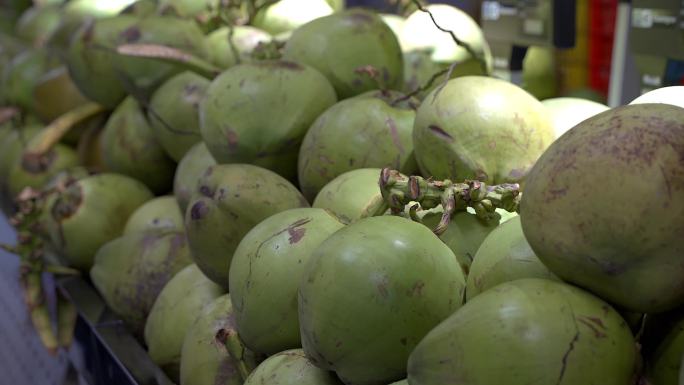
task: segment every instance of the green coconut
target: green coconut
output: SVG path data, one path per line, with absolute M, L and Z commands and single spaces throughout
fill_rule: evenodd
M 519 217 L 515 217 L 495 229 L 485 238 L 474 257 L 467 280 L 466 294 L 467 302 L 479 294 L 503 283 L 525 278 L 536 278 L 552 280 L 559 280 L 556 276 L 547 269 L 534 253 L 524 236 Z
M 297 308 L 297 296 L 299 285 L 313 250 L 332 234 L 344 226 L 338 219 L 324 209 L 308 208 L 299 208 L 284 211 L 274 215 L 259 223 L 246 234 L 235 251 L 230 267 L 229 286 L 239 334 L 244 344 L 254 352 L 270 355 L 301 346 Z
M 299 295 L 299 321 L 304 351 L 317 367 L 334 371 L 345 383 L 359 385 L 387 383 L 406 377 L 406 362 L 411 351 L 428 332 L 461 306 L 465 287 L 465 280 L 459 264 L 450 249 L 425 226 L 397 216 L 380 216 L 362 219 L 336 232 L 315 249 L 302 280 Z
M 481 245 L 491 232 L 497 228 L 499 222 L 486 223 L 477 217 L 474 212 L 465 211 L 453 214 L 448 227 L 439 237 L 452 251 L 456 257 L 463 270 L 465 275 L 468 275 L 472 264 L 477 252 Z M 441 207 L 431 210 L 423 219 L 424 223 L 428 228 L 433 229 L 437 227 L 442 216 L 443 210 Z
M 684 202 L 679 198 L 684 190 L 684 109 L 666 104 L 641 104 L 615 108 L 580 123 L 560 138 L 544 153 L 530 173 L 522 199 L 520 213 L 525 236 L 541 261 L 555 274 L 564 280 L 588 289 L 608 301 L 628 310 L 645 313 L 665 311 L 684 303 L 684 291 L 680 271 L 684 266 L 681 260 L 684 238 Z
M 467 50 L 455 43 L 449 33 L 442 32 L 436 27 L 428 13 L 418 10 L 412 13 L 406 20 L 399 38 L 404 51 L 408 52 L 417 50 L 430 52 L 430 59 L 436 63 L 449 65 L 456 63 L 453 72 L 453 76 L 477 75 L 488 75 L 492 70 L 492 57 L 490 48 L 486 41 L 482 30 L 474 19 L 465 12 L 453 6 L 445 4 L 431 4 L 426 7 L 433 15 L 437 24 L 441 27 L 452 31 L 461 40 L 469 45 L 478 57 L 473 57 Z M 480 60 L 485 62 L 484 69 Z
M 215 158 L 213 158 L 204 142 L 200 142 L 192 147 L 181 160 L 178 164 L 174 178 L 174 193 L 183 214 L 185 212 L 192 194 L 195 190 L 200 177 L 207 168 L 216 164 Z
M 200 107 L 201 134 L 210 151 L 219 163 L 249 163 L 272 170 L 290 180 L 295 180 L 299 147 L 309 127 L 320 114 L 336 102 L 335 91 L 325 77 L 313 68 L 288 61 L 263 61 L 235 66 L 225 71 L 212 82 Z
M 155 134 L 138 103 L 133 97 L 127 97 L 112 114 L 106 124 L 100 140 L 100 149 L 105 167 L 110 171 L 124 174 L 139 180 L 144 183 L 155 193 L 165 193 L 171 191 L 175 167 L 175 163 L 168 156 L 157 140 Z
M 8 182 L 8 190 L 11 197 L 15 197 L 19 195 L 24 188 L 29 187 L 35 189 L 42 189 L 47 182 L 55 175 L 60 172 L 69 168 L 77 166 L 79 163 L 76 151 L 65 145 L 57 144 L 38 159 L 26 157 L 22 155 L 16 157 L 9 172 Z
M 575 126 L 585 120 L 610 109 L 609 107 L 603 104 L 584 99 L 578 98 L 560 97 L 562 98 L 553 98 L 542 101 L 542 103 L 547 109 L 553 120 L 556 138 L 558 138 Z
M 424 176 L 455 180 L 476 179 L 490 184 L 517 183 L 523 182 L 527 174 L 538 158 L 555 139 L 553 124 L 549 114 L 541 103 L 522 89 L 503 80 L 477 76 L 468 76 L 449 80 L 445 87 L 430 93 L 417 111 L 413 134 L 416 159 Z
M 85 24 L 75 35 L 68 53 L 68 63 L 72 77 L 85 96 L 112 109 L 129 93 L 147 101 L 155 89 L 168 78 L 182 71 L 183 65 L 153 59 L 120 55 L 116 53 L 116 47 L 122 44 L 161 44 L 182 50 L 190 54 L 203 58 L 207 56 L 204 36 L 196 24 L 191 21 L 172 17 L 157 16 L 142 18 L 129 14 L 95 20 Z
M 284 48 L 284 57 L 314 67 L 327 77 L 333 85 L 340 100 L 378 88 L 399 90 L 403 82 L 403 60 L 398 40 L 390 28 L 376 13 L 361 9 L 350 9 L 314 20 L 300 27 L 292 33 Z M 371 69 L 375 75 L 371 76 L 365 69 Z
M 184 218 L 177 201 L 174 196 L 163 196 L 152 199 L 148 201 L 131 214 L 126 223 L 123 233 L 128 234 L 137 232 L 160 231 L 166 231 L 171 230 L 180 231 L 184 231 Z
M 632 383 L 635 372 L 636 344 L 627 324 L 614 309 L 598 298 L 573 286 L 541 279 L 524 279 L 502 284 L 483 293 L 467 303 L 428 334 L 415 349 L 408 360 L 408 382 L 413 385 L 500 385 L 504 380 L 506 385 L 541 384 L 575 385 L 582 384 L 623 385 Z
M 339 379 L 337 379 L 333 373 L 321 369 L 315 366 L 301 349 L 293 349 L 291 350 L 283 351 L 273 355 L 261 363 L 250 375 L 246 380 L 244 385 L 260 385 L 264 384 L 277 385 L 342 385 Z
M 682 97 L 684 94 L 684 86 L 670 86 L 656 89 L 648 92 L 634 99 L 630 104 L 641 104 L 658 103 L 669 104 L 684 108 L 684 102 L 682 102 Z
M 233 312 L 230 296 L 226 294 L 208 303 L 188 330 L 185 336 L 181 352 L 180 373 L 180 385 L 243 385 L 243 381 L 238 370 L 239 363 L 232 358 L 223 343 L 216 337 L 221 334 L 236 333 L 235 318 Z M 254 356 L 247 349 L 245 356 Z
M 12 125 L 2 127 L 2 131 L 6 131 L 3 138 L 0 142 L 0 205 L 3 211 L 8 213 L 13 205 L 14 196 L 10 192 L 9 181 L 9 177 L 14 165 L 18 160 L 32 137 L 42 130 L 42 126 L 33 124 L 23 127 L 19 127 Z
M 144 337 L 150 357 L 159 366 L 177 383 L 180 377 L 180 370 L 181 352 L 185 335 L 197 318 L 205 306 L 223 295 L 222 288 L 206 278 L 196 266 L 192 264 L 182 269 L 167 283 L 159 294 L 150 311 L 145 324 Z
M 229 164 L 212 166 L 206 169 L 197 184 L 185 213 L 185 226 L 194 260 L 203 273 L 215 282 L 228 288 L 229 269 L 233 255 L 243 237 L 261 221 L 279 212 L 298 207 L 308 207 L 308 203 L 298 190 L 285 179 L 269 170 L 246 164 Z
M 26 50 L 13 58 L 2 70 L 2 88 L 1 96 L 4 103 L 17 106 L 28 111 L 33 111 L 35 104 L 33 93 L 34 88 L 43 74 L 56 66 L 56 59 L 50 56 L 46 50 Z
M 409 175 L 418 170 L 413 153 L 412 134 L 417 102 L 412 99 L 398 104 L 394 103 L 403 97 L 401 93 L 382 91 L 375 91 L 341 101 L 328 109 L 318 117 L 306 134 L 299 151 L 298 166 L 299 185 L 303 193 L 311 201 L 325 185 L 341 174 L 359 168 L 376 168 L 391 167 Z
M 90 270 L 90 276 L 94 285 L 109 307 L 120 316 L 135 334 L 142 335 L 147 317 L 161 291 L 174 275 L 191 263 L 190 252 L 183 232 L 170 231 L 159 233 L 137 233 L 129 234 L 108 242 L 97 251 L 93 266 Z
M 273 35 L 294 30 L 307 23 L 313 20 L 332 14 L 334 10 L 326 0 L 308 0 L 305 6 L 298 0 L 280 0 L 257 13 L 253 21 L 253 25 Z
M 232 34 L 232 47 L 231 44 L 230 27 L 225 27 L 219 28 L 211 33 L 206 37 L 208 50 L 208 60 L 221 68 L 228 68 L 241 62 L 249 60 L 249 55 L 252 51 L 261 42 L 265 43 L 272 40 L 272 36 L 266 32 L 251 26 L 234 26 Z
M 77 33 L 79 29 L 82 25 L 95 19 L 99 19 L 116 16 L 130 8 L 136 9 L 135 4 L 141 1 L 131 0 L 70 0 L 61 7 L 61 16 L 59 25 L 50 38 L 48 43 L 50 47 L 62 53 L 66 52 L 70 46 L 73 35 Z M 127 12 L 134 15 L 132 12 Z
M 311 207 L 324 209 L 332 213 L 343 223 L 347 224 L 355 222 L 363 218 L 374 216 L 385 204 L 378 183 L 382 169 L 364 168 L 346 172 L 338 176 L 323 187 L 317 195 Z
M 553 49 L 542 47 L 533 46 L 528 48 L 525 58 L 523 59 L 522 80 L 521 87 L 530 93 L 536 98 L 540 100 L 552 98 L 558 96 L 559 82 L 559 75 L 557 72 L 558 65 Z
M 64 65 L 45 72 L 37 81 L 32 90 L 33 102 L 33 109 L 36 115 L 43 121 L 48 124 L 62 115 L 74 109 L 87 103 L 88 99 L 80 92 L 69 75 Z
M 199 105 L 210 83 L 208 79 L 194 73 L 186 71 L 171 78 L 158 88 L 153 95 L 147 110 L 148 119 L 155 137 L 169 157 L 177 162 L 181 160 L 188 150 L 195 144 L 201 141 L 199 117 Z
M 44 45 L 59 26 L 60 20 L 60 4 L 48 4 L 46 5 L 35 5 L 23 12 L 15 25 L 15 35 L 35 47 L 39 47 Z
M 45 209 L 43 223 L 52 244 L 58 253 L 68 261 L 69 265 L 82 270 L 88 270 L 92 265 L 95 254 L 102 245 L 120 236 L 129 217 L 136 209 L 154 196 L 141 182 L 119 174 L 105 173 L 70 182 Z

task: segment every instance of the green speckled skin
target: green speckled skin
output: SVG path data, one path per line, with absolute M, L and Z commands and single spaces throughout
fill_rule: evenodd
M 332 234 L 344 226 L 332 215 L 323 209 L 309 208 L 298 208 L 281 212 L 262 221 L 246 234 L 234 253 L 230 268 L 229 290 L 233 302 L 238 330 L 242 340 L 247 347 L 256 352 L 269 355 L 301 346 L 297 308 L 297 298 L 299 285 L 313 250 Z
M 428 95 L 417 111 L 413 133 L 415 156 L 424 176 L 451 180 L 477 179 L 490 184 L 521 183 L 538 158 L 555 139 L 553 124 L 549 114 L 540 102 L 519 87 L 499 79 L 477 76 L 467 76 L 450 80 L 444 88 L 435 90 Z
M 191 264 L 175 274 L 171 280 L 167 283 L 159 294 L 152 307 L 145 323 L 144 338 L 151 359 L 158 365 L 177 383 L 179 379 L 181 352 L 184 339 L 187 332 L 201 313 L 203 308 L 224 294 L 223 289 L 204 276 L 195 264 Z
M 413 349 L 428 332 L 461 306 L 465 287 L 465 279 L 458 263 L 451 250 L 425 226 L 397 216 L 381 216 L 362 219 L 338 231 L 321 244 L 314 252 L 306 273 L 301 282 L 299 300 L 299 317 L 303 348 L 314 364 L 322 368 L 335 371 L 346 384 L 367 385 L 387 383 L 405 378 L 407 358 Z
M 161 196 L 148 201 L 131 214 L 126 223 L 124 230 L 124 234 L 139 232 L 175 230 L 176 231 L 184 231 L 184 218 L 177 201 L 174 196 Z
M 363 218 L 376 215 L 376 211 L 384 205 L 384 201 L 378 183 L 381 172 L 379 168 L 363 168 L 345 172 L 338 176 L 324 186 L 317 195 L 311 207 L 324 209 L 331 212 L 338 217 L 341 222 L 348 224 L 355 222 Z
M 94 285 L 110 308 L 120 316 L 131 330 L 138 336 L 143 336 L 146 319 L 159 294 L 167 283 L 182 269 L 192 263 L 190 253 L 184 233 L 171 231 L 160 233 L 140 233 L 128 234 L 109 242 L 100 248 L 95 256 L 93 266 L 90 270 L 90 276 Z
M 681 278 L 684 271 L 684 200 L 680 199 L 684 192 L 684 109 L 666 104 L 641 104 L 612 109 L 583 122 L 558 139 L 541 157 L 529 175 L 521 204 L 520 215 L 525 236 L 540 260 L 560 278 L 587 289 L 624 309 L 642 313 L 666 311 L 684 303 L 684 286 Z
M 520 222 L 519 215 L 500 225 L 485 238 L 474 257 L 467 280 L 466 297 L 468 301 L 483 292 L 502 283 L 525 278 L 539 278 L 553 280 L 559 279 L 547 269 L 534 253 L 525 239 Z
M 301 349 L 295 349 L 280 352 L 270 357 L 260 364 L 245 381 L 244 385 L 262 385 L 266 384 L 273 385 L 343 385 L 338 378 L 331 372 L 318 368 L 309 360 Z
M 299 153 L 298 164 L 299 185 L 303 193 L 311 201 L 325 185 L 344 172 L 360 168 L 374 168 L 391 167 L 409 175 L 417 170 L 413 150 L 412 135 L 416 109 L 409 106 L 391 106 L 392 101 L 398 99 L 403 95 L 393 92 L 386 95 L 379 91 L 373 91 L 337 103 L 318 117 L 306 134 Z
M 304 197 L 291 183 L 273 172 L 253 165 L 241 164 L 215 165 L 207 168 L 198 183 L 185 213 L 185 225 L 194 261 L 209 278 L 223 286 L 228 288 L 229 268 L 233 254 L 244 236 L 261 221 L 274 214 L 293 208 L 309 206 Z
M 386 89 L 397 90 L 401 89 L 403 82 L 403 59 L 398 40 L 390 28 L 377 14 L 361 9 L 351 9 L 313 20 L 294 31 L 285 46 L 283 57 L 307 64 L 317 69 L 327 77 L 333 85 L 340 100 L 378 88 L 378 82 Z M 356 70 L 364 66 L 372 66 L 379 73 L 376 80 Z
M 179 74 L 169 79 L 156 90 L 147 109 L 147 117 L 155 138 L 169 157 L 178 163 L 192 146 L 201 141 L 199 118 L 199 105 L 210 83 L 208 79 L 188 71 Z
M 633 383 L 636 360 L 636 344 L 628 326 L 618 313 L 606 303 L 590 294 L 570 285 L 541 279 L 525 279 L 502 284 L 481 294 L 466 304 L 429 333 L 414 350 L 408 361 L 408 382 L 412 385 L 526 385 L 531 384 L 584 385 L 628 385 Z
M 216 164 L 216 162 L 210 153 L 204 142 L 200 142 L 191 148 L 181 160 L 177 166 L 174 178 L 174 194 L 180 206 L 182 212 L 184 213 L 190 200 L 192 194 L 195 190 L 199 179 L 207 168 Z
M 133 97 L 127 97 L 112 114 L 106 124 L 100 138 L 100 149 L 104 165 L 108 171 L 116 172 L 133 177 L 144 183 L 155 193 L 162 194 L 171 191 L 173 180 L 175 165 L 174 161 L 168 157 L 164 150 L 155 137 L 154 132 L 139 105 Z
M 95 254 L 102 245 L 121 235 L 128 217 L 140 206 L 154 196 L 143 183 L 122 175 L 105 173 L 84 178 L 69 185 L 46 209 L 48 216 L 45 220 L 45 227 L 51 242 L 71 266 L 83 270 L 88 270 L 92 265 Z M 71 215 L 63 216 L 65 212 Z
M 201 134 L 211 153 L 219 163 L 249 163 L 272 170 L 290 180 L 295 180 L 297 169 L 297 158 L 302 140 L 314 120 L 324 111 L 336 102 L 335 92 L 326 78 L 313 68 L 289 61 L 265 61 L 234 66 L 225 71 L 212 82 L 200 107 Z

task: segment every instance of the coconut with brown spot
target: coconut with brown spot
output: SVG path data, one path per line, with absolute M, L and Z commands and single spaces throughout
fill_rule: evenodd
M 307 201 L 293 185 L 277 174 L 261 167 L 245 164 L 227 164 L 208 167 L 198 183 L 185 213 L 185 225 L 194 261 L 206 276 L 223 286 L 228 287 L 229 269 L 233 255 L 241 240 L 253 227 L 266 218 L 279 212 L 298 207 L 308 207 Z
M 262 221 L 246 234 L 235 251 L 230 268 L 229 290 L 233 303 L 238 331 L 245 345 L 255 352 L 268 355 L 299 347 L 301 343 L 297 310 L 297 298 L 299 285 L 313 250 L 329 236 L 344 226 L 331 214 L 323 209 L 311 208 L 299 208 L 283 211 Z

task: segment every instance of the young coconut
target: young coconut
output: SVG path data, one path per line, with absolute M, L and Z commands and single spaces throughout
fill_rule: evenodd
M 519 87 L 502 80 L 478 76 L 467 76 L 449 80 L 444 87 L 430 93 L 417 111 L 413 133 L 415 156 L 423 175 L 436 178 L 457 180 L 474 179 L 491 184 L 512 183 L 521 183 L 538 158 L 555 139 L 555 135 L 551 118 L 541 103 Z
M 226 69 L 235 65 L 243 61 L 249 61 L 249 54 L 261 43 L 267 43 L 274 38 L 266 32 L 252 26 L 232 26 L 232 37 L 230 27 L 223 27 L 218 29 L 207 35 L 208 60 L 218 67 Z
M 610 109 L 609 107 L 603 104 L 588 100 L 578 98 L 561 97 L 543 100 L 542 103 L 550 114 L 553 120 L 554 129 L 556 138 L 558 138 L 575 126 L 585 120 Z
M 426 227 L 406 219 L 393 216 L 382 216 L 362 219 L 334 233 L 315 249 L 301 282 L 299 294 L 299 321 L 304 351 L 317 367 L 335 371 L 344 383 L 360 385 L 386 383 L 406 377 L 406 362 L 411 351 L 428 332 L 462 305 L 466 279 L 452 251 Z
M 36 47 L 42 47 L 48 41 L 50 37 L 58 27 L 60 22 L 60 5 L 56 4 L 35 4 L 21 14 L 14 27 L 15 35 L 26 42 L 31 46 Z
M 199 105 L 210 83 L 209 80 L 192 72 L 185 71 L 169 79 L 156 90 L 147 108 L 147 116 L 155 138 L 169 157 L 178 163 L 190 148 L 195 144 L 201 141 L 199 117 Z
M 300 0 L 280 0 L 260 11 L 256 14 L 251 24 L 273 35 L 277 35 L 284 32 L 293 31 L 305 24 L 313 20 L 332 14 L 334 10 L 326 0 L 309 0 L 304 7 Z
M 243 237 L 258 223 L 276 213 L 293 208 L 308 207 L 307 201 L 295 187 L 285 179 L 271 171 L 253 165 L 243 164 L 214 165 L 206 169 L 198 183 L 185 213 L 185 225 L 194 261 L 206 276 L 224 287 L 229 287 L 229 269 L 233 255 Z
M 132 97 L 127 97 L 112 114 L 106 124 L 100 140 L 100 150 L 105 167 L 109 171 L 130 176 L 146 184 L 154 193 L 161 194 L 171 191 L 175 165 L 172 159 L 168 157 L 164 150 L 155 137 L 155 134 L 137 101 Z
M 192 262 L 184 233 L 175 231 L 166 232 L 149 232 L 128 234 L 107 243 L 97 251 L 90 274 L 93 284 L 111 309 L 120 316 L 130 329 L 138 336 L 142 336 L 146 319 L 158 295 L 174 275 Z
M 492 57 L 490 48 L 486 41 L 482 30 L 475 20 L 465 12 L 453 6 L 446 4 L 432 4 L 425 7 L 426 13 L 422 10 L 416 10 L 406 19 L 399 38 L 404 52 L 421 51 L 428 52 L 431 61 L 445 69 L 454 64 L 451 77 L 471 75 L 488 75 L 492 70 Z M 463 46 L 456 43 L 452 38 L 450 34 L 439 29 L 435 23 L 442 28 L 450 31 L 470 48 L 470 52 Z M 421 76 L 420 86 L 433 74 L 429 74 L 423 80 Z
M 92 266 L 94 255 L 102 245 L 120 236 L 128 218 L 137 208 L 154 196 L 142 183 L 123 175 L 104 173 L 69 182 L 58 191 L 56 197 L 46 208 L 43 223 L 50 240 L 57 252 L 67 260 L 69 265 L 82 270 L 88 270 Z
M 560 280 L 546 268 L 534 253 L 523 234 L 519 216 L 500 225 L 485 238 L 474 257 L 467 279 L 466 298 L 468 302 L 479 294 L 503 283 L 525 278 L 538 278 L 552 280 Z
M 30 112 L 34 111 L 35 103 L 33 93 L 34 89 L 42 75 L 52 68 L 57 67 L 58 61 L 45 50 L 39 49 L 34 50 L 26 50 L 12 58 L 10 62 L 2 68 L 2 99 L 3 103 L 19 107 L 24 110 Z
M 226 294 L 207 304 L 185 335 L 181 352 L 180 373 L 180 385 L 243 385 L 245 371 L 256 366 L 257 357 L 249 349 L 243 352 L 242 362 L 232 356 L 226 345 L 229 340 L 239 338 L 237 333 L 230 295 Z
M 526 238 L 540 260 L 556 275 L 564 280 L 589 290 L 624 309 L 642 313 L 666 311 L 684 303 L 684 287 L 681 283 L 682 253 L 684 246 L 684 201 L 678 199 L 684 191 L 684 109 L 666 104 L 639 104 L 612 109 L 580 123 L 552 144 L 530 172 L 521 204 L 522 227 Z
M 276 60 L 278 61 L 262 61 L 234 66 L 224 72 L 211 83 L 200 108 L 201 134 L 213 156 L 219 163 L 249 163 L 272 170 L 290 180 L 296 179 L 298 152 L 303 139 L 312 122 L 324 111 L 336 102 L 335 91 L 326 78 L 313 68 L 293 62 Z
M 184 218 L 177 201 L 174 196 L 163 196 L 149 200 L 130 215 L 124 228 L 123 234 L 128 234 L 137 232 L 160 231 L 166 231 L 171 230 L 180 231 L 184 231 Z
M 232 299 L 238 333 L 246 346 L 254 352 L 270 355 L 301 346 L 297 308 L 297 294 L 300 282 L 313 250 L 332 234 L 344 226 L 333 215 L 322 209 L 308 208 L 298 208 L 284 211 L 267 218 L 250 230 L 241 241 L 232 258 L 229 276 L 229 290 Z
M 206 49 L 204 35 L 194 22 L 177 18 L 156 16 L 139 18 L 128 14 L 92 21 L 84 25 L 74 37 L 68 55 L 68 63 L 71 75 L 78 86 L 86 97 L 107 107 L 114 108 L 125 97 L 127 92 L 135 95 L 143 100 L 149 100 L 152 93 L 164 80 L 183 70 L 183 66 L 173 62 L 118 54 L 126 51 L 125 46 L 133 44 L 160 44 L 175 48 L 200 57 L 206 57 Z
M 181 160 L 178 164 L 174 178 L 174 193 L 183 214 L 185 212 L 192 194 L 195 190 L 199 179 L 206 169 L 211 166 L 216 165 L 216 161 L 212 156 L 204 142 L 200 142 L 192 147 Z
M 364 218 L 377 215 L 378 211 L 383 209 L 384 201 L 378 185 L 381 169 L 369 168 L 363 168 L 345 172 L 338 176 L 323 187 L 317 195 L 311 207 L 324 209 L 332 213 L 344 224 L 349 224 Z
M 320 190 L 329 182 L 343 173 L 357 168 L 390 167 L 406 174 L 414 173 L 417 169 L 413 151 L 412 133 L 418 100 L 408 99 L 399 93 L 388 91 L 372 91 L 340 102 L 329 108 L 318 117 L 306 134 L 299 151 L 298 166 L 299 185 L 303 193 L 308 199 L 313 200 Z
M 673 105 L 684 108 L 684 102 L 682 102 L 682 97 L 684 94 L 684 86 L 670 86 L 668 87 L 662 87 L 648 92 L 638 97 L 631 102 L 630 105 L 639 104 L 661 103 Z
M 21 157 L 31 138 L 35 136 L 43 127 L 39 125 L 30 125 L 23 127 L 3 127 L 3 130 L 7 130 L 4 137 L 0 143 L 0 206 L 5 213 L 9 213 L 14 204 L 15 195 L 10 194 L 9 177 L 15 162 Z
M 408 361 L 408 382 L 413 385 L 459 385 L 466 382 L 470 385 L 501 385 L 503 380 L 508 385 L 522 385 L 531 383 L 569 385 L 586 384 L 621 385 L 631 384 L 635 377 L 636 344 L 627 324 L 611 306 L 583 290 L 562 283 L 540 279 L 524 279 L 502 284 L 477 296 L 428 333 L 412 353 Z
M 400 89 L 403 82 L 403 58 L 397 38 L 381 17 L 371 11 L 360 9 L 349 9 L 313 20 L 294 31 L 284 47 L 284 58 L 314 67 L 327 77 L 335 88 L 340 100 L 379 88 L 394 90 Z M 330 61 L 331 57 L 338 58 Z
M 39 190 L 54 176 L 58 173 L 69 168 L 77 166 L 79 163 L 77 152 L 70 147 L 62 144 L 57 144 L 51 148 L 48 152 L 38 157 L 34 157 L 24 153 L 18 156 L 11 165 L 7 182 L 9 195 L 11 197 L 16 197 L 24 188 L 29 187 Z
M 316 367 L 307 357 L 303 350 L 299 349 L 295 349 L 280 352 L 271 356 L 261 363 L 250 375 L 246 380 L 244 385 L 259 385 L 267 383 L 271 385 L 342 385 L 339 379 L 331 372 Z
M 150 311 L 145 324 L 144 339 L 151 359 L 164 370 L 176 384 L 180 378 L 180 370 L 181 352 L 185 335 L 200 314 L 203 308 L 224 294 L 223 289 L 205 277 L 195 264 L 191 264 L 180 271 L 166 284 L 155 301 Z

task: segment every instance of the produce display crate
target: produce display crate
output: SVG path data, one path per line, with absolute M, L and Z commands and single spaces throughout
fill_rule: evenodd
M 58 285 L 65 290 L 78 309 L 78 317 L 75 332 L 75 346 L 70 352 L 69 357 L 72 364 L 76 370 L 86 381 L 90 385 L 103 385 L 107 384 L 128 385 L 172 385 L 173 383 L 165 374 L 151 359 L 142 345 L 126 328 L 122 320 L 109 309 L 90 283 L 79 277 L 68 277 L 58 281 Z

